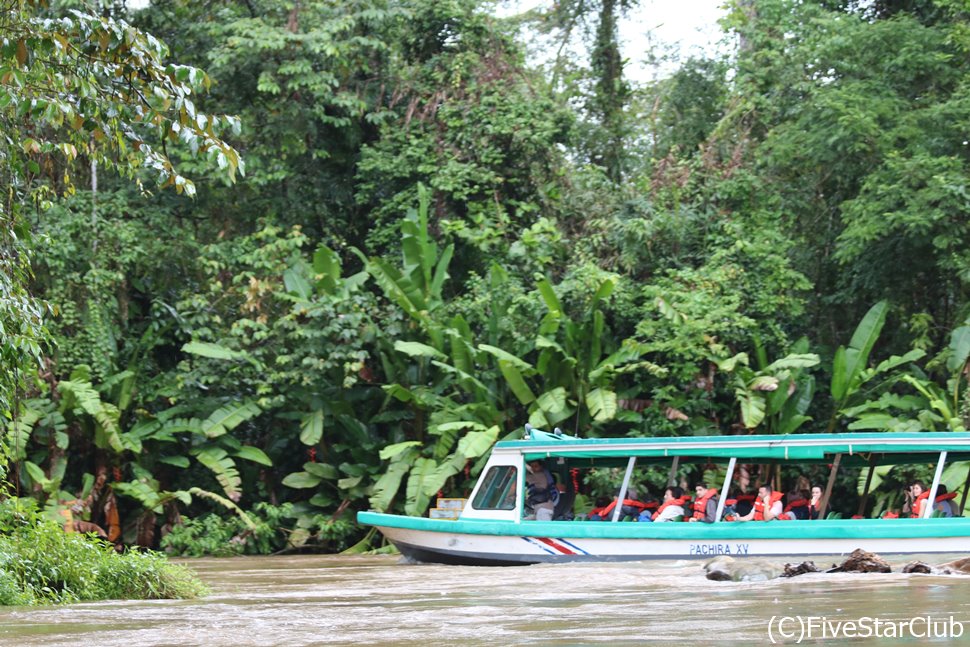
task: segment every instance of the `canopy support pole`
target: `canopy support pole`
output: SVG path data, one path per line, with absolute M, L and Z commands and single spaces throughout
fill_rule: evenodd
M 876 465 L 876 455 L 874 454 L 870 454 L 869 463 L 869 467 L 864 487 L 864 490 L 857 515 L 861 516 L 864 515 L 869 496 L 870 488 Z
M 729 489 L 732 482 L 734 470 L 736 465 L 737 457 L 731 457 L 729 463 L 725 480 L 719 495 L 716 513 L 714 523 L 720 522 L 722 516 L 726 501 L 729 495 Z
M 842 454 L 838 452 L 835 457 L 821 502 L 819 512 L 819 520 L 825 520 L 828 504 L 841 460 Z
M 962 496 L 960 506 L 959 513 L 962 517 L 967 501 L 968 497 L 968 493 L 970 493 L 970 470 L 968 470 L 968 474 L 965 483 Z
M 636 456 L 630 456 L 622 484 L 618 499 L 613 511 L 612 522 L 618 521 L 621 510 L 623 506 L 623 500 L 625 499 L 629 484 L 636 461 Z
M 679 456 L 675 456 L 673 459 L 667 482 L 667 488 L 672 487 L 676 485 L 676 473 L 679 466 Z
M 939 461 L 935 473 L 933 482 L 931 488 L 926 507 L 922 514 L 922 518 L 929 518 L 933 512 L 938 489 L 942 473 L 948 452 L 946 451 L 941 451 Z

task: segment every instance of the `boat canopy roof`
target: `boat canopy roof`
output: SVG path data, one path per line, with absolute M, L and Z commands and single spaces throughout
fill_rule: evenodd
M 970 432 L 910 432 L 705 436 L 630 438 L 593 438 L 585 439 L 528 428 L 526 439 L 497 442 L 492 453 L 523 454 L 526 461 L 556 457 L 566 458 L 571 465 L 595 467 L 622 465 L 629 457 L 648 458 L 650 463 L 668 463 L 677 457 L 681 463 L 726 463 L 732 458 L 768 463 L 778 462 L 827 463 L 837 454 L 842 454 L 842 463 L 847 465 L 929 463 L 942 451 L 948 451 L 948 461 L 970 460 Z

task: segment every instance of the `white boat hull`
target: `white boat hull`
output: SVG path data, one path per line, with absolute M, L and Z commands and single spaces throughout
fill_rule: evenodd
M 405 555 L 419 561 L 441 563 L 483 565 L 505 565 L 589 561 L 635 561 L 655 559 L 705 559 L 720 555 L 736 557 L 793 557 L 811 555 L 846 555 L 859 548 L 883 555 L 917 553 L 946 553 L 965 552 L 970 545 L 966 537 L 876 538 L 784 539 L 720 539 L 594 538 L 554 537 L 529 535 L 525 526 L 521 535 L 488 535 L 453 533 L 378 526 L 381 532 Z

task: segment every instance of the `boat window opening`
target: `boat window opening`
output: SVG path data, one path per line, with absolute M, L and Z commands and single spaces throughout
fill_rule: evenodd
M 472 508 L 483 510 L 513 510 L 516 504 L 515 487 L 517 480 L 517 469 L 513 466 L 494 466 L 486 473 L 480 488 L 472 502 Z

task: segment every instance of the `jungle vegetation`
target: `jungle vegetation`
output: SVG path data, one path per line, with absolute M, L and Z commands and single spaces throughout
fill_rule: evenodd
M 354 511 L 367 508 L 421 515 L 437 495 L 467 495 L 493 442 L 520 434 L 524 422 L 590 437 L 966 429 L 970 419 L 967 379 L 970 346 L 970 5 L 964 0 L 730 0 L 722 25 L 728 54 L 666 61 L 672 72 L 651 83 L 631 81 L 618 50 L 617 27 L 637 0 L 566 0 L 510 17 L 485 0 L 154 0 L 135 12 L 122 1 L 0 0 L 0 362 L 0 411 L 5 429 L 2 464 L 8 497 L 33 498 L 48 515 L 121 543 L 199 554 L 374 548 L 380 541 L 354 524 Z M 560 53 L 539 63 L 527 55 L 527 43 L 540 32 Z M 963 489 L 969 466 L 958 463 L 943 476 L 951 492 Z M 854 474 L 839 481 L 845 497 L 856 491 Z M 913 474 L 885 472 L 878 478 L 902 481 Z

